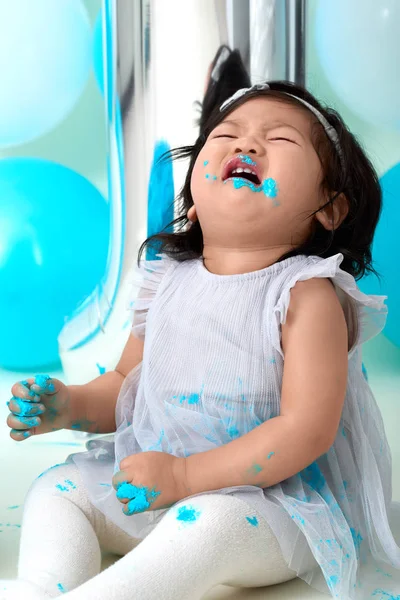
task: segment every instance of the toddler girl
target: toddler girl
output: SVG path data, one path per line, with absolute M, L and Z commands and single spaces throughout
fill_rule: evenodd
M 64 594 L 68 600 L 197 600 L 218 584 L 254 587 L 274 584 L 298 577 L 330 597 L 343 600 L 400 598 L 400 553 L 388 521 L 400 507 L 391 500 L 391 457 L 380 412 L 362 369 L 362 344 L 383 330 L 387 313 L 383 296 L 367 296 L 358 289 L 355 279 L 372 270 L 371 245 L 381 209 L 381 193 L 376 173 L 362 149 L 336 112 L 325 108 L 305 89 L 283 81 L 252 86 L 236 51 L 214 63 L 201 114 L 199 136 L 194 145 L 172 153 L 190 160 L 173 227 L 146 241 L 141 250 L 157 248 L 159 260 L 140 262 L 138 292 L 132 292 L 133 329 L 116 369 L 82 386 L 69 386 L 41 375 L 13 385 L 8 422 L 15 440 L 62 428 L 115 434 L 114 438 L 89 441 L 87 451 L 70 456 L 65 464 L 52 467 L 33 483 L 25 502 L 17 580 L 1 582 L 0 598 L 46 599 Z M 111 551 L 123 557 L 100 573 L 101 551 Z

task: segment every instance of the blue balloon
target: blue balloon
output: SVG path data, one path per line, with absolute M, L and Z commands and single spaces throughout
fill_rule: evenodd
M 150 236 L 161 232 L 174 218 L 174 191 L 173 168 L 171 158 L 164 155 L 171 150 L 169 143 L 164 140 L 158 140 L 155 145 L 154 149 L 153 158 L 148 187 L 148 206 L 147 235 Z M 146 252 L 146 260 L 155 260 L 159 251 L 154 247 L 149 247 Z
M 59 362 L 57 338 L 66 318 L 93 290 L 105 273 L 110 231 L 109 208 L 101 193 L 87 180 L 77 173 L 59 164 L 32 158 L 14 158 L 0 160 L 0 337 L 0 364 L 2 368 L 15 370 L 36 369 Z
M 75 105 L 83 90 L 90 72 L 92 39 L 90 21 L 86 10 L 81 0 L 14 0 L 0 2 L 0 148 L 25 143 L 47 133 L 62 121 Z
M 384 332 L 388 339 L 400 348 L 400 283 L 398 262 L 399 246 L 398 224 L 400 220 L 400 163 L 388 171 L 380 180 L 383 194 L 383 210 L 376 231 L 372 249 L 372 253 L 375 267 L 382 277 L 382 284 L 374 275 L 369 275 L 363 278 L 359 283 L 360 288 L 366 293 L 387 295 L 388 317 Z
M 99 88 L 102 94 L 104 91 L 104 69 L 103 46 L 103 26 L 102 22 L 103 18 L 103 12 L 104 11 L 100 10 L 97 16 L 94 27 L 93 34 L 93 67 L 96 80 Z
M 330 84 L 337 95 L 352 112 L 367 122 L 391 127 L 400 125 L 400 80 L 396 72 L 396 66 L 400 61 L 399 33 L 400 29 L 400 2 L 396 0 L 319 0 L 317 7 L 315 29 L 315 37 L 316 49 L 321 65 Z

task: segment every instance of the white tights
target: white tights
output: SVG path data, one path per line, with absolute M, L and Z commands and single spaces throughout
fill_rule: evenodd
M 255 587 L 275 584 L 294 578 L 297 574 L 288 568 L 283 558 L 277 541 L 265 520 L 257 514 L 243 501 L 233 496 L 212 494 L 192 498 L 187 502 L 201 513 L 194 523 L 183 523 L 176 518 L 178 507 L 185 504 L 184 500 L 170 509 L 159 523 L 143 541 L 132 538 L 109 520 L 91 504 L 77 468 L 72 463 L 54 468 L 35 481 L 27 496 L 23 518 L 18 569 L 18 580 L 0 582 L 0 600 L 10 599 L 41 600 L 62 595 L 69 600 L 198 600 L 218 583 L 241 587 Z M 124 556 L 101 573 L 101 550 Z M 69 480 L 77 487 L 62 492 L 56 488 L 57 482 Z

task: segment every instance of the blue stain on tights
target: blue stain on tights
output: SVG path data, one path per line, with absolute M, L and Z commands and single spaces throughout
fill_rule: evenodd
M 255 527 L 259 524 L 257 519 L 254 515 L 254 517 L 249 517 L 247 516 L 246 518 L 249 523 L 253 526 Z
M 161 493 L 156 491 L 155 488 L 149 490 L 149 488 L 144 486 L 136 486 L 127 482 L 122 483 L 117 485 L 117 499 L 128 499 L 127 510 L 123 510 L 124 514 L 130 515 L 147 510 Z
M 177 514 L 176 519 L 180 521 L 182 521 L 186 523 L 193 523 L 197 520 L 201 513 L 194 508 L 194 507 L 190 505 L 184 506 L 182 506 L 177 509 Z
M 60 583 L 58 583 L 57 586 L 58 590 L 63 593 L 66 593 L 67 591 L 65 587 Z
M 73 489 L 76 489 L 76 485 L 70 480 L 69 479 L 65 479 L 64 482 L 65 485 L 59 483 L 56 486 L 57 489 L 63 492 L 70 492 L 72 488 Z
M 40 474 L 37 478 L 38 479 L 40 478 L 51 470 L 60 466 L 64 466 L 68 464 L 69 463 L 65 462 L 63 463 L 59 463 L 52 466 L 47 469 Z

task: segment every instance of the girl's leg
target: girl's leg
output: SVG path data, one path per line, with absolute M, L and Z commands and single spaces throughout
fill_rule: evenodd
M 74 464 L 69 463 L 51 468 L 34 482 L 25 500 L 22 526 L 18 567 L 18 580 L 14 582 L 5 582 L 0 585 L 0 599 L 17 598 L 32 599 L 58 596 L 80 585 L 100 572 L 101 562 L 101 549 L 123 555 L 133 549 L 139 541 L 129 536 L 110 521 L 91 504 L 77 468 Z
M 252 511 L 247 504 L 233 496 L 209 494 L 183 501 L 171 508 L 154 530 L 134 549 L 116 563 L 89 581 L 64 596 L 68 600 L 199 600 L 209 590 L 219 584 L 249 587 L 255 587 L 274 584 L 294 578 L 297 574 L 288 568 L 283 558 L 277 541 L 266 522 Z

